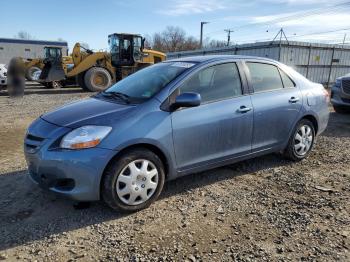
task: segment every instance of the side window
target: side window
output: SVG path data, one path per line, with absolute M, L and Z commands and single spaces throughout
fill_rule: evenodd
M 237 96 L 242 95 L 242 87 L 240 78 L 238 70 L 236 63 L 226 63 L 223 64 L 212 66 L 204 69 L 196 73 L 187 80 L 180 88 L 180 93 L 189 92 L 195 92 L 200 94 L 202 99 L 202 103 L 226 99 Z
M 273 90 L 282 89 L 283 87 L 282 81 L 277 67 L 273 65 L 260 63 L 251 62 L 247 62 L 249 63 L 246 63 L 248 67 L 250 72 L 251 80 L 253 86 L 254 92 L 261 92 Z
M 281 70 L 280 71 L 280 72 L 282 80 L 284 87 L 285 88 L 291 88 L 295 87 L 295 83 L 291 80 L 289 76 Z

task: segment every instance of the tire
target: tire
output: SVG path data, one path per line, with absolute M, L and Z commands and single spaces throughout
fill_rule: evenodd
M 37 67 L 33 66 L 31 67 L 26 70 L 26 74 L 25 75 L 26 79 L 30 81 L 34 81 L 34 80 L 33 76 L 35 72 L 40 71 L 41 71 L 41 69 Z
M 84 80 L 85 74 L 87 72 L 83 72 L 79 74 L 76 77 L 76 81 L 79 86 L 85 91 L 89 92 L 90 91 L 85 84 Z
M 334 111 L 337 113 L 342 114 L 346 114 L 350 113 L 350 107 L 349 109 L 341 106 L 334 106 L 333 104 Z
M 310 153 L 313 147 L 315 140 L 315 128 L 312 122 L 306 119 L 302 119 L 297 123 L 289 140 L 286 148 L 284 151 L 284 156 L 290 160 L 295 161 L 300 161 L 306 158 Z M 307 129 L 304 129 L 306 134 L 307 135 L 303 136 L 302 131 L 302 127 L 304 127 Z M 308 135 L 307 134 L 311 134 L 311 137 Z M 297 135 L 299 135 L 298 137 L 297 139 Z M 304 148 L 301 147 L 304 146 Z
M 151 151 L 143 148 L 139 148 L 128 151 L 116 159 L 106 170 L 101 183 L 101 194 L 102 198 L 106 204 L 115 210 L 127 212 L 136 211 L 146 208 L 152 204 L 159 196 L 163 188 L 165 179 L 164 167 L 162 162 L 158 156 Z M 148 161 L 146 173 L 140 172 L 143 166 L 145 168 L 146 166 L 144 161 Z M 133 166 L 133 172 L 129 165 Z
M 85 73 L 84 80 L 85 85 L 88 90 L 92 92 L 98 92 L 102 91 L 106 89 L 112 85 L 112 78 L 108 70 L 104 68 L 100 67 L 92 67 Z

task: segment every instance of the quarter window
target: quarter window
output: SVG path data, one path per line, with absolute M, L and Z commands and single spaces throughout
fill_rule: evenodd
M 288 75 L 281 70 L 280 70 L 282 81 L 285 89 L 286 88 L 291 88 L 295 87 L 295 85 L 293 81 L 292 81 Z
M 242 95 L 242 87 L 240 78 L 236 63 L 226 63 L 223 64 L 212 66 L 202 70 L 196 73 L 187 80 L 185 82 L 180 88 L 180 93 L 189 92 L 193 92 L 201 94 L 202 103 L 210 102 L 229 98 L 237 96 Z
M 284 88 L 283 87 L 282 81 L 277 67 L 273 65 L 260 63 L 256 63 L 248 62 L 247 65 L 249 69 L 251 78 L 251 82 L 254 90 L 254 92 L 261 92 L 275 90 Z

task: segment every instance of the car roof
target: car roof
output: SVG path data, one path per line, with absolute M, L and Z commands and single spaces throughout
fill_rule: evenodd
M 232 55 L 204 55 L 200 56 L 192 56 L 180 58 L 172 59 L 166 61 L 177 62 L 195 62 L 199 63 L 206 62 L 221 61 L 219 60 L 235 59 L 254 60 L 259 60 L 268 62 L 272 62 L 276 63 L 277 61 L 272 59 L 261 57 L 252 56 Z

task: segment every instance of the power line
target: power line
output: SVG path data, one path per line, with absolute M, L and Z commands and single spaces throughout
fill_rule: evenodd
M 286 22 L 298 18 L 298 21 L 302 20 L 308 17 L 323 13 L 332 13 L 345 6 L 346 6 L 350 7 L 350 1 L 340 3 L 333 5 L 321 8 L 319 8 L 307 11 L 303 13 L 301 12 L 292 15 L 281 17 L 267 21 L 261 22 L 257 22 L 239 26 L 230 28 L 227 30 L 233 30 L 237 31 L 239 29 L 246 28 L 258 25 L 270 25 L 279 22 Z M 217 30 L 215 31 L 209 32 L 204 35 L 208 35 L 224 31 L 222 30 Z
M 333 33 L 338 32 L 350 30 L 350 28 L 343 28 L 341 29 L 331 30 L 325 31 L 313 32 L 300 35 L 296 35 L 286 36 L 287 39 L 294 38 L 309 36 L 318 35 Z M 247 43 L 252 42 L 256 42 L 271 41 L 272 38 L 264 38 L 258 39 L 254 38 L 256 39 L 244 39 L 240 41 L 236 41 L 239 42 L 243 43 L 245 42 Z M 280 34 L 280 29 L 279 32 Z

